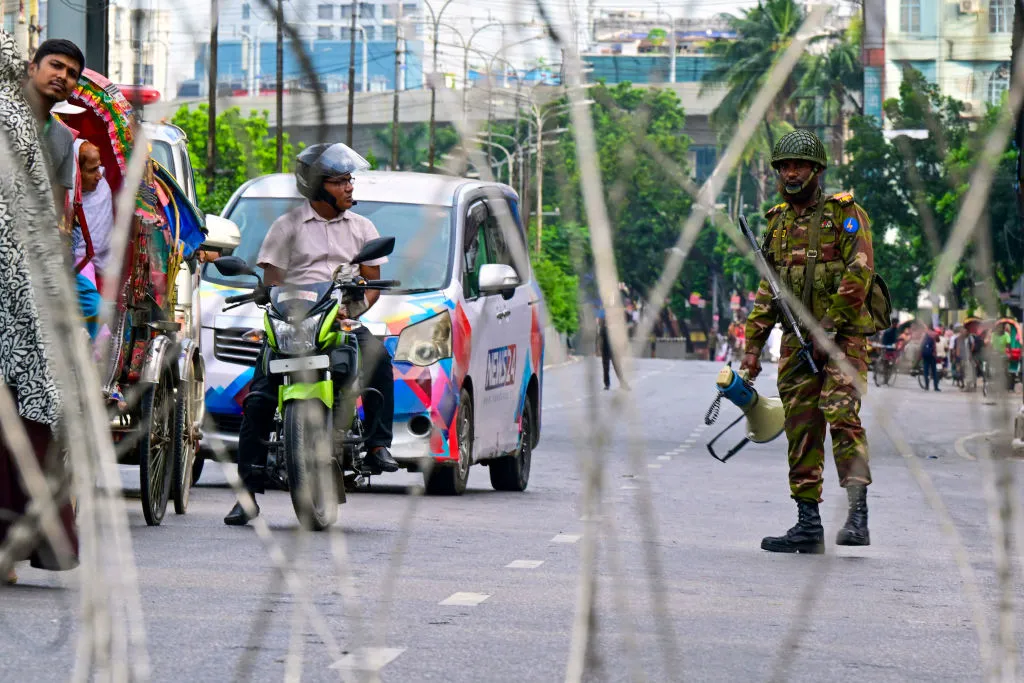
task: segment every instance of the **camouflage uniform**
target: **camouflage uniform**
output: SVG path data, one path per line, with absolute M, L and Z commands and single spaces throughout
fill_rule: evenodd
M 810 311 L 826 330 L 836 331 L 835 342 L 858 373 L 861 386 L 866 386 L 868 359 L 868 336 L 875 331 L 866 303 L 872 281 L 874 264 L 869 218 L 848 193 L 826 196 L 819 192 L 817 200 L 800 217 L 788 203 L 779 204 L 767 212 L 768 226 L 764 241 L 764 253 L 783 284 L 798 300 L 802 299 L 809 245 L 808 227 L 824 202 Z M 793 333 L 785 333 L 779 367 L 778 387 L 785 407 L 792 498 L 817 502 L 821 500 L 826 421 L 831 428 L 834 454 L 841 485 L 870 483 L 867 438 L 859 417 L 861 397 L 853 378 L 843 373 L 836 362 L 829 358 L 821 375 L 814 375 L 796 353 L 800 348 Z M 746 328 L 746 352 L 759 355 L 779 317 L 768 283 L 762 279 Z

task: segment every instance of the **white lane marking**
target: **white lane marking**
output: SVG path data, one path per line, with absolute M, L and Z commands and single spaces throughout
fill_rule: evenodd
M 639 490 L 639 487 L 631 485 L 622 485 L 624 486 L 620 486 L 621 490 Z
M 649 464 L 648 463 L 648 468 L 651 469 L 658 469 L 662 468 L 662 465 L 653 463 Z
M 515 560 L 506 565 L 506 568 L 517 569 L 535 569 L 541 566 L 545 562 L 542 560 Z
M 439 605 L 450 606 L 475 606 L 480 604 L 489 598 L 489 594 L 476 593 L 470 592 L 456 592 L 444 600 L 438 603 Z
M 553 537 L 549 542 L 556 543 L 572 544 L 577 542 L 583 537 L 579 534 L 570 534 L 560 533 Z
M 328 669 L 342 669 L 364 671 L 378 671 L 391 662 L 404 652 L 406 648 L 366 647 L 345 655 L 338 661 L 330 665 Z
M 661 455 L 663 456 L 658 456 L 657 460 L 665 461 L 669 461 L 673 458 L 672 457 L 671 455 Z
M 966 450 L 966 442 L 978 438 L 997 435 L 999 433 L 998 429 L 993 431 L 981 432 L 966 435 L 955 441 L 954 445 L 954 449 L 957 455 L 967 460 L 973 461 L 977 458 Z
M 696 443 L 698 439 L 692 438 L 684 440 L 684 445 L 691 445 Z

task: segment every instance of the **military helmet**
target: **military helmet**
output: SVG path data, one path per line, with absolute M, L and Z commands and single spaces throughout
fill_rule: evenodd
M 806 160 L 817 164 L 823 168 L 827 168 L 827 158 L 825 148 L 821 140 L 811 131 L 798 129 L 791 132 L 779 139 L 774 148 L 771 160 L 772 167 L 777 169 L 778 163 L 784 160 Z

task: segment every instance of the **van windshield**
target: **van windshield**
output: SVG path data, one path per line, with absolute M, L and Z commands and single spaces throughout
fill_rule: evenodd
M 396 238 L 395 249 L 381 269 L 381 279 L 398 279 L 403 283 L 400 291 L 417 290 L 438 290 L 444 288 L 449 281 L 452 244 L 452 208 L 442 206 L 359 201 L 352 211 L 371 220 L 381 236 L 392 236 Z M 239 199 L 226 217 L 238 224 L 241 236 L 240 245 L 232 252 L 262 274 L 256 263 L 260 247 L 273 221 L 302 202 L 300 198 L 243 198 Z M 211 262 L 204 269 L 204 278 L 212 282 L 233 287 L 253 287 L 256 279 L 249 275 L 229 276 L 220 273 Z

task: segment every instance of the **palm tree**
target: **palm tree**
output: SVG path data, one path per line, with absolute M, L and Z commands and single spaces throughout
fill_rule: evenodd
M 861 90 L 863 82 L 863 69 L 859 57 L 860 49 L 851 32 L 847 33 L 825 53 L 808 58 L 796 92 L 798 121 L 813 126 L 823 125 L 829 127 L 834 162 L 841 163 L 846 116 L 851 109 L 863 113 L 862 104 L 853 96 L 853 92 Z
M 726 86 L 728 91 L 723 100 L 711 115 L 711 124 L 721 128 L 732 128 L 749 108 L 764 83 L 775 61 L 786 49 L 803 23 L 806 14 L 795 0 L 761 0 L 756 7 L 742 11 L 740 15 L 723 14 L 723 18 L 737 35 L 736 40 L 714 42 L 709 45 L 708 52 L 718 65 L 702 77 L 702 91 L 711 86 Z M 803 74 L 794 72 L 788 75 L 765 119 L 765 131 L 770 145 L 774 145 L 774 137 L 769 122 L 778 119 L 792 121 L 796 118 L 790 101 Z

